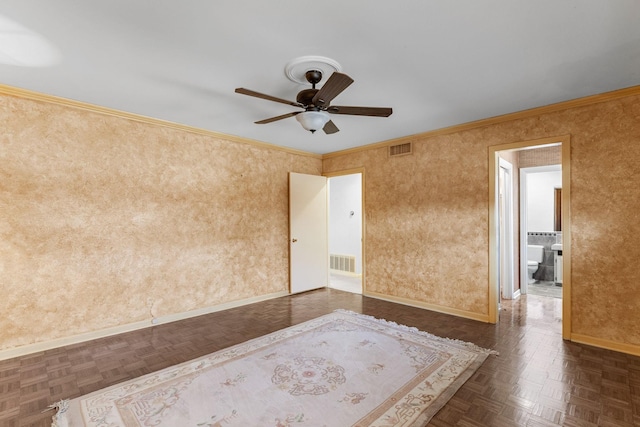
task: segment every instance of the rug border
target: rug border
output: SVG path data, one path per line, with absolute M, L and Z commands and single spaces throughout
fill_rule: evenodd
M 409 326 L 385 319 L 344 309 L 337 309 L 332 312 L 338 312 L 364 318 L 392 327 L 416 334 L 441 342 L 464 347 L 468 350 L 486 354 L 489 355 L 494 355 L 498 356 L 500 354 L 495 350 L 489 349 L 479 346 L 472 342 L 451 338 L 443 337 L 418 329 L 417 327 Z

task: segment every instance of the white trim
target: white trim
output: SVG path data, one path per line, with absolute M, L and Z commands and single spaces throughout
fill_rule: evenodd
M 178 313 L 105 329 L 52 340 L 44 342 L 41 342 L 4 350 L 0 350 L 0 360 L 4 360 L 65 346 L 102 338 L 128 332 L 198 316 L 212 313 L 267 300 L 281 297 L 289 295 L 287 291 L 281 291 L 275 293 L 234 301 L 181 313 Z
M 505 232 L 505 236 L 501 236 L 500 220 L 498 220 L 498 242 L 500 250 L 499 260 L 500 266 L 498 273 L 499 283 L 502 282 L 502 298 L 510 300 L 514 298 L 514 270 L 513 265 L 514 261 L 513 238 L 514 240 L 513 213 L 513 165 L 505 159 L 499 157 L 498 186 L 498 193 L 499 195 L 500 177 L 500 169 L 505 170 L 505 176 L 504 189 L 505 193 L 503 203 L 505 203 Z M 506 242 L 506 247 L 501 249 L 500 245 L 501 240 Z M 506 267 L 501 265 L 503 253 L 504 254 Z M 506 276 L 503 281 L 502 272 L 506 270 Z M 499 208 L 497 210 L 499 217 L 500 215 Z M 503 286 L 506 284 L 510 285 L 507 287 Z M 498 197 L 496 200 L 499 206 Z
M 489 315 L 444 306 L 420 301 L 412 299 L 377 293 L 378 292 L 365 291 L 362 295 L 381 300 L 424 309 L 440 313 L 454 316 L 478 321 L 488 323 L 490 323 L 488 316 Z
M 592 346 L 624 353 L 636 356 L 640 356 L 640 345 L 618 342 L 590 336 L 586 335 L 573 333 L 570 338 L 572 342 L 584 344 Z

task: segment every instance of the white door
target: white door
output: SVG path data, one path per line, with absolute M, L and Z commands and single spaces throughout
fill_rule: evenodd
M 290 173 L 289 178 L 290 264 L 290 293 L 297 293 L 328 286 L 328 236 L 327 213 L 327 178 L 322 176 Z

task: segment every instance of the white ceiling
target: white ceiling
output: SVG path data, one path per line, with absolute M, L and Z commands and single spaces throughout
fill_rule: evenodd
M 1 0 L 0 9 L 0 53 L 0 83 L 137 114 L 314 153 L 332 152 L 640 84 L 640 0 L 409 0 L 397 1 L 367 0 L 244 0 Z M 261 126 L 252 122 L 298 110 L 294 107 L 234 93 L 239 86 L 293 101 L 303 86 L 289 81 L 283 67 L 294 58 L 309 55 L 326 56 L 340 63 L 343 71 L 355 80 L 332 104 L 394 108 L 390 118 L 332 115 L 332 119 L 341 131 L 332 135 L 306 132 L 293 117 Z M 40 34 L 58 51 L 57 63 L 45 67 L 42 63 L 57 58 L 51 55 L 38 62 L 24 46 L 12 51 L 16 38 L 16 24 Z M 31 66 L 1 64 L 5 62 L 18 61 Z

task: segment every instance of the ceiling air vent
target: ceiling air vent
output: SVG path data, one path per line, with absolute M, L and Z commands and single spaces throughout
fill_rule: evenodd
M 412 154 L 412 144 L 413 143 L 410 142 L 401 144 L 395 145 L 393 145 L 389 146 L 389 156 L 392 157 L 405 155 Z

